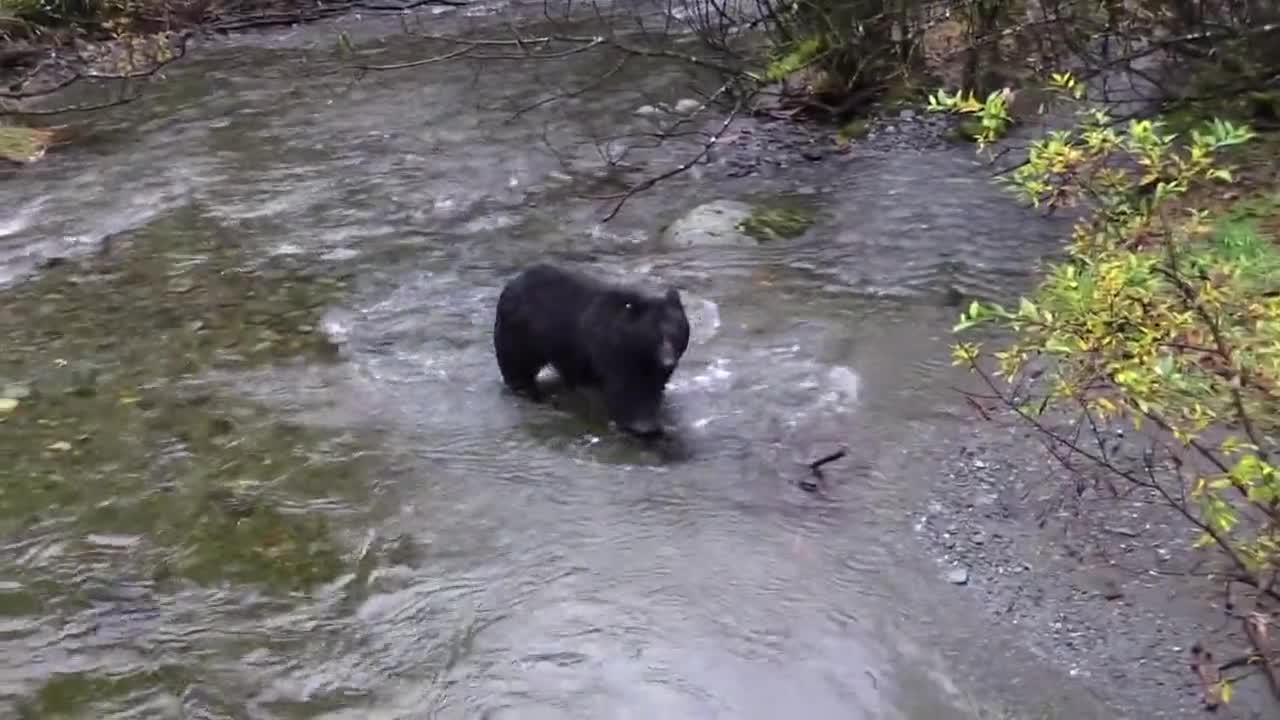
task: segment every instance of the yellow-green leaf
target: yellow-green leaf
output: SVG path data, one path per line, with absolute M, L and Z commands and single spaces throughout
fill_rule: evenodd
M 1233 693 L 1233 685 L 1229 680 L 1223 679 L 1219 684 L 1219 693 L 1223 703 L 1230 703 Z

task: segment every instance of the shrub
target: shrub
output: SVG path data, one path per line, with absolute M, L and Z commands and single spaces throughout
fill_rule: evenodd
M 1233 567 L 1229 575 L 1275 598 L 1280 560 L 1280 474 L 1277 470 L 1275 433 L 1280 423 L 1280 251 L 1245 214 L 1214 215 L 1220 194 L 1214 187 L 1236 182 L 1221 152 L 1256 138 L 1250 129 L 1217 119 L 1181 138 L 1158 120 L 1142 119 L 1119 125 L 1101 109 L 1086 104 L 1081 83 L 1066 73 L 1052 77 L 1054 96 L 1078 106 L 1079 121 L 1072 130 L 1048 132 L 1030 145 L 1028 159 L 1005 179 L 1016 195 L 1036 206 L 1077 206 L 1088 210 L 1075 227 L 1066 259 L 1051 266 L 1038 287 L 1014 307 L 976 301 L 961 315 L 956 331 L 991 324 L 1007 338 L 999 349 L 987 352 L 978 341 L 960 341 L 953 346 L 954 360 L 980 374 L 1003 403 L 1043 436 L 1059 460 L 1090 462 L 1111 485 L 1146 490 L 1193 526 L 1197 545 L 1219 548 Z M 980 145 L 985 148 L 1009 125 L 997 93 L 982 103 L 971 95 L 939 93 L 930 102 L 934 109 L 981 117 Z M 1140 457 L 1122 461 L 1101 437 L 1104 427 L 1130 424 L 1145 441 Z

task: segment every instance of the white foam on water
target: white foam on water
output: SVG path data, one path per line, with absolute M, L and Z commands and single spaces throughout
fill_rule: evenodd
M 690 342 L 699 345 L 706 344 L 718 334 L 721 326 L 721 319 L 717 303 L 710 300 L 689 295 L 685 295 L 683 301 L 690 326 Z
M 24 205 L 16 210 L 6 219 L 0 219 L 0 237 L 10 236 L 20 232 L 29 226 L 45 204 L 45 198 L 39 198 Z

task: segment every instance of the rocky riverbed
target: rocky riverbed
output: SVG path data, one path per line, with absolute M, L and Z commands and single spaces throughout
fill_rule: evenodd
M 1248 646 L 1237 619 L 1230 615 L 1223 583 L 1211 573 L 1222 564 L 1212 552 L 1192 550 L 1193 530 L 1173 510 L 1142 494 L 1119 499 L 1065 469 L 1042 448 L 1040 438 L 1001 414 L 980 423 L 975 415 L 976 428 L 956 438 L 934 487 L 934 496 L 914 518 L 918 538 L 936 556 L 940 574 L 959 591 L 983 605 L 994 625 L 1016 627 L 1043 661 L 1066 669 L 1130 718 L 1190 718 L 1204 715 L 1202 689 L 1190 667 L 1191 648 L 1199 642 L 1221 659 L 1239 657 Z M 1239 682 L 1231 707 L 1218 709 L 1222 717 L 1259 719 L 1273 716 L 1274 705 L 1262 676 Z

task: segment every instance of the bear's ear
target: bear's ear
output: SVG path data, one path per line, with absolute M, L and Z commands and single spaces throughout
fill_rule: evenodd
M 677 305 L 681 304 L 681 295 L 677 288 L 673 286 L 669 286 L 666 291 L 664 298 L 665 302 L 669 305 Z

